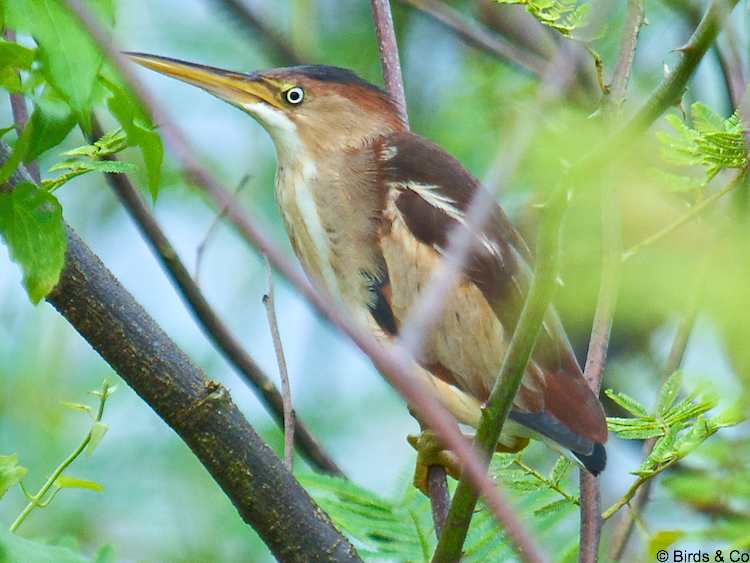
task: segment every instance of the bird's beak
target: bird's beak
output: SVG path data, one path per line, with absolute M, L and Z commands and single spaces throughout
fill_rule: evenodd
M 124 53 L 133 61 L 147 68 L 201 88 L 221 99 L 229 103 L 243 108 L 250 104 L 264 102 L 278 108 L 279 106 L 275 93 L 268 83 L 257 74 L 245 74 L 165 57 L 140 53 Z

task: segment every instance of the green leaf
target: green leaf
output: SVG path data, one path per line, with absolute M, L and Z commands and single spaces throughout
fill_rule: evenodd
M 617 392 L 611 389 L 605 390 L 605 394 L 616 403 L 628 412 L 637 417 L 644 417 L 648 416 L 647 408 L 631 397 L 623 393 Z
M 90 130 L 90 105 L 95 82 L 102 63 L 102 56 L 89 36 L 81 27 L 76 19 L 60 4 L 59 0 L 8 0 L 9 11 L 16 22 L 15 26 L 29 31 L 34 37 L 39 47 L 38 58 L 41 63 L 42 71 L 49 83 L 63 96 L 86 131 Z
M 4 496 L 7 491 L 21 481 L 21 480 L 28 472 L 27 468 L 18 465 L 18 461 L 17 454 L 12 454 L 8 455 L 0 455 L 0 499 Z
M 56 286 L 64 263 L 67 241 L 61 206 L 54 196 L 28 182 L 22 182 L 11 192 L 0 193 L 0 233 L 8 246 L 11 258 L 21 266 L 24 277 L 24 284 L 32 302 L 37 303 L 43 298 Z
M 672 406 L 681 388 L 682 382 L 682 371 L 676 371 L 667 379 L 661 389 L 657 400 L 656 411 L 657 415 L 664 415 Z
M 46 151 L 60 144 L 75 125 L 76 120 L 68 105 L 61 101 L 54 98 L 49 94 L 35 100 L 35 108 L 30 120 L 33 126 L 33 135 L 25 158 L 25 162 L 33 161 Z
M 62 405 L 70 409 L 79 411 L 84 412 L 88 414 L 92 414 L 92 408 L 88 405 L 80 403 L 71 402 L 65 401 L 61 401 Z
M 739 400 L 733 405 L 711 419 L 712 424 L 719 428 L 738 425 L 747 419 L 746 406 L 743 399 Z
M 566 457 L 560 456 L 550 472 L 550 481 L 556 485 L 558 485 L 568 474 L 574 466 L 574 463 Z
M 47 545 L 25 539 L 9 532 L 4 527 L 0 527 L 0 563 L 90 563 L 91 560 L 65 547 Z
M 501 4 L 511 4 L 524 5 L 528 11 L 541 23 L 557 31 L 563 35 L 569 37 L 573 35 L 574 31 L 584 26 L 588 20 L 589 4 L 578 5 L 577 0 L 496 0 Z
M 658 133 L 657 136 L 661 143 L 663 156 L 668 162 L 682 166 L 701 166 L 704 170 L 704 180 L 700 186 L 704 186 L 714 178 L 721 170 L 730 168 L 741 169 L 747 165 L 748 159 L 744 142 L 742 122 L 737 112 L 727 119 L 722 118 L 703 104 L 695 103 L 690 107 L 693 120 L 693 127 L 688 126 L 681 118 L 673 114 L 666 117 L 667 122 L 674 128 L 675 134 Z
M 534 515 L 538 517 L 545 516 L 554 513 L 558 512 L 567 508 L 574 504 L 569 499 L 563 498 L 558 500 L 542 506 L 534 510 Z
M 28 151 L 33 135 L 33 124 L 29 123 L 24 129 L 16 143 L 10 156 L 6 162 L 0 168 L 0 185 L 6 182 L 7 179 L 11 177 L 18 167 L 24 160 Z
M 104 486 L 97 482 L 78 478 L 63 474 L 56 480 L 55 484 L 61 488 L 73 488 L 91 490 L 97 492 L 104 492 Z
M 118 121 L 127 134 L 129 144 L 139 147 L 142 153 L 147 173 L 149 191 L 153 200 L 157 198 L 161 182 L 161 173 L 164 151 L 161 138 L 145 111 L 138 105 L 122 86 L 111 80 L 105 78 L 104 82 L 112 94 L 108 101 L 108 106 L 113 115 Z
M 14 42 L 10 42 L 0 38 L 0 68 L 10 68 L 16 70 L 26 70 L 30 69 L 36 54 L 34 49 L 30 49 Z
M 92 426 L 90 433 L 90 439 L 87 445 L 86 450 L 87 455 L 91 456 L 98 445 L 99 445 L 102 440 L 108 429 L 108 426 L 104 423 L 97 421 Z
M 94 563 L 116 563 L 116 553 L 115 548 L 111 545 L 105 545 L 98 550 L 95 555 Z
M 685 532 L 680 530 L 663 530 L 654 534 L 650 539 L 648 547 L 648 552 L 650 556 L 650 560 L 657 560 L 657 552 L 666 550 L 673 545 L 683 537 L 685 536 Z

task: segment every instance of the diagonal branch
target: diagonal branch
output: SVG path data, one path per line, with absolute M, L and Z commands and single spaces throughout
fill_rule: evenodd
M 271 380 L 244 349 L 208 302 L 200 289 L 193 279 L 168 238 L 161 228 L 138 191 L 125 174 L 105 174 L 107 181 L 137 226 L 166 271 L 205 334 L 226 358 L 249 386 L 255 390 L 277 423 L 283 425 L 284 417 L 283 398 Z M 305 425 L 295 416 L 295 428 L 296 444 L 303 456 L 316 468 L 332 475 L 343 476 L 342 472 Z M 99 123 L 94 118 L 93 123 L 94 136 L 99 137 L 102 133 Z M 112 155 L 108 160 L 116 160 Z
M 401 3 L 408 5 L 436 21 L 458 36 L 462 40 L 469 45 L 488 53 L 503 61 L 508 62 L 522 69 L 539 76 L 543 76 L 547 64 L 545 60 L 536 53 L 516 46 L 503 40 L 480 25 L 467 18 L 455 9 L 439 0 L 400 0 Z
M 248 36 L 252 40 L 257 40 L 259 36 L 263 38 L 263 44 L 266 48 L 270 47 L 270 58 L 276 63 L 298 65 L 304 63 L 304 57 L 293 48 L 290 43 L 267 22 L 261 17 L 255 13 L 253 9 L 241 0 L 212 0 L 230 15 L 232 19 Z
M 277 558 L 286 561 L 360 561 L 351 544 L 335 527 L 247 422 L 224 387 L 206 377 L 174 343 L 121 285 L 71 228 L 67 226 L 68 242 L 65 264 L 58 284 L 47 299 L 138 394 L 184 440 L 236 507 L 243 519 L 255 529 Z M 19 167 L 7 185 L 12 189 L 17 183 L 33 181 L 24 168 Z M 4 143 L 0 145 L 0 164 L 8 159 L 10 151 Z

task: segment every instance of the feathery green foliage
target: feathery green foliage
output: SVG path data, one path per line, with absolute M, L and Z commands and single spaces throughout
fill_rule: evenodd
M 665 117 L 674 130 L 674 133 L 658 132 L 657 136 L 661 143 L 663 156 L 669 163 L 683 167 L 701 167 L 704 171 L 704 177 L 701 182 L 693 182 L 686 184 L 684 174 L 677 175 L 666 173 L 676 187 L 698 187 L 705 186 L 723 169 L 741 169 L 746 167 L 748 162 L 741 118 L 738 111 L 725 120 L 703 103 L 697 102 L 691 105 L 690 112 L 692 119 L 692 127 L 674 113 Z
M 369 560 L 429 561 L 435 546 L 435 539 L 429 500 L 408 483 L 405 495 L 395 501 L 387 500 L 349 481 L 317 474 L 299 474 L 298 478 L 320 505 L 356 545 L 361 556 Z M 562 456 L 546 475 L 526 463 L 520 454 L 495 454 L 489 471 L 505 489 L 512 492 L 520 513 L 538 531 L 540 540 L 558 541 L 565 537 L 564 531 L 557 525 L 577 511 L 578 497 L 567 490 L 570 471 L 575 464 Z M 512 552 L 491 512 L 482 507 L 474 517 L 465 547 L 464 562 L 501 561 L 512 556 Z M 573 542 L 566 540 L 563 562 L 576 554 L 577 539 Z
M 62 156 L 71 157 L 52 166 L 49 172 L 62 171 L 63 173 L 55 178 L 42 180 L 44 188 L 51 192 L 55 191 L 74 178 L 90 172 L 111 173 L 132 173 L 138 169 L 133 164 L 119 161 L 101 160 L 127 148 L 127 137 L 123 129 L 118 129 L 107 134 L 92 144 L 86 145 L 64 152 Z
M 529 12 L 541 23 L 568 37 L 572 36 L 575 31 L 586 24 L 590 7 L 588 3 L 579 4 L 577 0 L 496 0 L 501 4 L 513 4 L 524 5 Z
M 689 394 L 681 401 L 677 401 L 682 385 L 682 373 L 678 370 L 665 381 L 658 397 L 654 414 L 648 415 L 645 407 L 629 396 L 609 390 L 606 391 L 607 396 L 633 415 L 633 418 L 608 418 L 608 425 L 611 431 L 626 439 L 658 438 L 652 450 L 637 469 L 630 472 L 639 477 L 622 498 L 605 511 L 604 517 L 608 518 L 628 502 L 640 486 L 695 450 L 720 429 L 739 424 L 745 420 L 741 402 L 712 417 L 704 416 L 718 404 L 714 393 L 700 393 L 696 391 Z

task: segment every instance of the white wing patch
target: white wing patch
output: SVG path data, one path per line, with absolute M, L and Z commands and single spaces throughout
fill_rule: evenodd
M 442 211 L 461 225 L 466 226 L 466 216 L 462 209 L 457 207 L 456 201 L 440 192 L 440 186 L 429 184 L 423 184 L 415 182 L 395 182 L 388 185 L 397 190 L 409 190 L 420 196 L 425 202 Z M 500 247 L 484 233 L 479 233 L 479 240 L 483 247 L 493 256 L 499 261 L 501 266 L 504 262 L 502 253 Z M 445 249 L 435 248 L 442 254 Z

